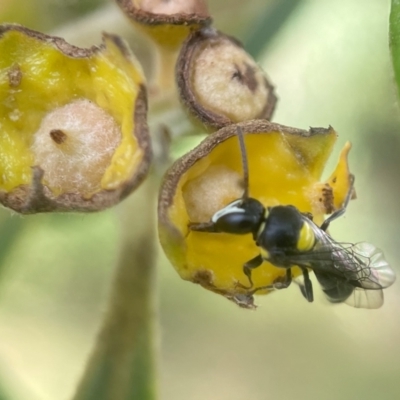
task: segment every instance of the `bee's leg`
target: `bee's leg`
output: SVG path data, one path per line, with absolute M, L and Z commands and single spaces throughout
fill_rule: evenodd
M 287 268 L 286 270 L 286 274 L 283 280 L 276 280 L 273 285 L 274 288 L 279 290 L 282 289 L 289 287 L 292 281 L 292 272 L 291 268 Z
M 207 222 L 201 223 L 189 223 L 188 227 L 190 231 L 209 232 L 217 232 L 215 228 L 215 224 L 211 221 Z
M 344 214 L 351 198 L 353 193 L 354 183 L 355 177 L 351 173 L 350 178 L 350 186 L 344 202 L 342 207 L 334 212 L 324 221 L 320 227 L 321 230 L 326 231 L 328 228 L 331 222 Z
M 308 302 L 313 302 L 313 290 L 312 283 L 310 279 L 308 270 L 305 268 L 301 267 L 303 274 L 304 280 L 304 284 L 299 284 L 301 292 Z
M 250 289 L 254 286 L 252 279 L 252 270 L 258 267 L 263 263 L 263 259 L 261 255 L 262 254 L 260 254 L 255 257 L 247 262 L 243 265 L 243 272 L 247 277 L 249 281 L 250 286 L 245 286 L 238 282 L 237 286 L 242 288 L 245 289 Z
M 302 213 L 305 217 L 312 221 L 313 221 L 313 214 L 309 212 L 305 212 L 303 213 Z
M 345 213 L 346 209 L 347 208 L 343 207 L 334 212 L 324 221 L 320 227 L 320 228 L 322 231 L 326 231 L 328 228 L 331 222 L 336 219 L 343 215 Z
M 257 291 L 264 290 L 271 290 L 275 289 L 280 290 L 289 287 L 292 281 L 292 273 L 291 268 L 287 268 L 285 277 L 283 279 L 279 279 L 279 278 L 272 283 L 274 284 L 259 287 L 251 291 L 250 294 L 251 295 L 255 294 Z

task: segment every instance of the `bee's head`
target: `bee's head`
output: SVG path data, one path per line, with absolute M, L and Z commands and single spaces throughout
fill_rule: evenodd
M 251 198 L 242 198 L 234 201 L 213 215 L 212 220 L 216 231 L 235 234 L 242 234 L 253 233 L 253 236 L 258 231 L 259 227 L 262 222 L 265 211 L 264 207 L 258 200 Z
M 313 248 L 315 241 L 315 235 L 313 230 L 311 224 L 304 215 L 300 213 L 298 209 L 293 206 L 277 206 L 269 208 L 266 212 L 265 219 L 259 230 L 257 240 L 258 245 L 266 251 L 265 258 L 269 258 L 268 253 L 270 255 L 280 253 L 284 254 L 291 253 L 305 252 Z

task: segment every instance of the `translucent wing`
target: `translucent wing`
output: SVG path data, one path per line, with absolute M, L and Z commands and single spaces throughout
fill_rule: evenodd
M 354 288 L 353 293 L 343 302 L 353 307 L 358 308 L 375 309 L 379 308 L 383 305 L 384 301 L 383 289 L 373 290 L 368 290 L 361 288 Z
M 384 257 L 383 252 L 370 243 L 363 242 L 355 244 L 345 243 L 339 243 L 335 241 L 327 234 L 316 227 L 317 231 L 317 244 L 311 252 L 303 254 L 301 258 L 308 259 L 310 267 L 314 270 L 344 278 L 354 286 L 370 290 L 376 290 L 386 288 L 393 284 L 395 280 L 395 274 Z
M 369 259 L 369 267 L 370 275 L 367 281 L 362 283 L 362 288 L 356 287 L 351 295 L 346 299 L 345 303 L 356 308 L 364 308 L 375 309 L 381 307 L 384 302 L 383 290 L 368 290 L 362 289 L 370 285 L 370 282 L 374 282 L 380 285 L 381 289 L 386 288 L 393 284 L 396 278 L 394 272 L 386 261 L 382 252 L 374 246 L 368 243 L 362 242 L 353 246 L 353 251 L 357 254 L 366 258 Z
M 365 242 L 361 242 L 356 244 L 351 247 L 352 251 L 356 256 L 361 257 L 366 261 L 369 261 L 367 266 L 370 272 L 367 281 L 361 286 L 367 288 L 369 282 L 374 282 L 380 285 L 381 288 L 386 288 L 392 285 L 395 281 L 396 277 L 394 272 L 386 260 L 382 251 L 371 244 Z
M 356 308 L 379 308 L 383 303 L 384 299 L 382 289 L 389 287 L 395 280 L 395 274 L 385 259 L 382 251 L 370 244 L 364 242 L 355 244 L 337 243 L 328 235 L 316 226 L 313 227 L 317 238 L 317 243 L 313 250 L 309 252 L 288 257 L 293 264 L 311 268 L 314 272 L 321 286 L 329 301 L 334 302 L 343 302 Z

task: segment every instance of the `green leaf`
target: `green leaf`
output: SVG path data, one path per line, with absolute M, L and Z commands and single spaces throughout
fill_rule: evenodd
M 400 95 L 400 0 L 392 0 L 391 5 L 389 36 L 392 59 L 395 76 L 398 92 Z

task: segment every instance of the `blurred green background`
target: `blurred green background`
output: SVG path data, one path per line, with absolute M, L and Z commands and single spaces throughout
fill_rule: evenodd
M 256 312 L 242 310 L 220 297 L 181 280 L 160 251 L 158 280 L 160 328 L 160 399 L 165 400 L 192 400 L 341 399 L 388 400 L 400 398 L 400 281 L 385 291 L 385 306 L 378 310 L 359 310 L 343 305 L 332 306 L 325 301 L 316 284 L 316 301 L 308 305 L 295 286 L 267 297 L 257 297 L 259 308 Z M 351 170 L 355 174 L 358 199 L 351 203 L 345 216 L 332 225 L 331 234 L 339 241 L 368 241 L 383 249 L 394 269 L 398 271 L 400 202 L 400 116 L 391 67 L 388 39 L 389 0 L 291 0 L 210 0 L 209 4 L 218 28 L 239 37 L 256 57 L 278 89 L 279 103 L 273 121 L 300 128 L 332 125 L 340 135 L 327 174 L 332 169 L 342 145 L 349 139 L 353 144 L 350 159 Z M 105 308 L 114 266 L 118 252 L 119 224 L 115 209 L 95 215 L 40 215 L 22 218 L 2 208 L 0 216 L 0 378 L 5 394 L 0 393 L 0 399 L 58 400 L 70 398 L 82 372 Z M 116 32 L 126 37 L 148 72 L 150 59 L 146 45 L 112 2 L 93 0 L 28 0 L 22 1 L 0 0 L 0 22 L 19 22 L 38 30 L 57 33 L 73 43 L 88 45 L 99 43 L 101 30 Z M 140 229 L 140 216 L 133 229 Z

